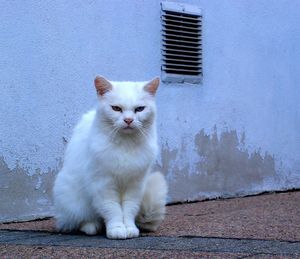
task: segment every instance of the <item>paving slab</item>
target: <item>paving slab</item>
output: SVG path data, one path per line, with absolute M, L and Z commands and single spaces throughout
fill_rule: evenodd
M 251 254 L 255 253 L 275 255 L 300 255 L 300 242 L 283 241 L 273 240 L 245 239 L 201 237 L 193 237 L 189 236 L 185 237 L 144 236 L 132 239 L 120 240 L 110 240 L 102 236 L 92 236 L 88 237 L 83 235 L 75 234 L 59 234 L 46 232 L 26 231 L 11 231 L 0 231 L 0 245 L 16 245 L 39 246 L 71 247 L 92 248 L 108 248 L 117 249 L 148 250 L 171 251 L 204 252 L 211 253 L 232 253 Z
M 176 251 L 143 250 L 120 249 L 96 248 L 85 248 L 63 247 L 46 247 L 38 246 L 34 247 L 22 246 L 7 245 L 5 246 L 1 246 L 0 253 L 0 258 L 70 258 L 151 258 L 155 259 L 164 258 L 172 258 L 176 259 L 189 258 L 214 258 L 218 259 L 225 258 L 242 258 L 250 255 L 244 254 L 235 254 L 229 253 L 225 254 L 198 252 Z M 288 258 L 286 257 L 273 257 L 269 256 L 265 258 Z
M 33 255 L 39 257 L 60 257 L 64 256 L 73 258 L 90 257 L 115 258 L 123 257 L 128 258 L 140 257 L 147 258 L 272 258 L 300 258 L 300 190 L 291 192 L 267 194 L 249 197 L 208 201 L 168 206 L 166 219 L 157 232 L 153 233 L 142 233 L 140 238 L 119 241 L 106 239 L 103 235 L 92 237 L 85 236 L 81 234 L 60 234 L 55 231 L 53 219 L 40 220 L 29 222 L 0 224 L 0 257 L 9 257 L 20 256 L 29 257 Z

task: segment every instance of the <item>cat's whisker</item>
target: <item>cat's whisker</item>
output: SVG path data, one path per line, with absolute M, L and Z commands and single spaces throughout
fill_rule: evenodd
M 115 126 L 111 131 L 109 135 L 111 139 L 115 139 L 114 138 L 118 132 L 119 132 L 120 128 Z
M 101 129 L 106 132 L 108 133 L 108 134 L 111 138 L 115 137 L 115 136 L 120 129 L 120 128 L 116 126 L 111 124 L 111 123 L 112 122 L 106 123 L 104 124 L 102 120 L 103 125 L 102 123 L 101 128 Z M 106 121 L 108 122 L 108 120 Z
M 147 137 L 148 139 L 149 135 L 148 131 L 144 130 L 141 126 L 141 128 L 139 128 L 139 130 L 146 139 Z

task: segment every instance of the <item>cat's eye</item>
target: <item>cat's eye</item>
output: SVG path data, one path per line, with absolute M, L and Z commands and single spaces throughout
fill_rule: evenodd
M 136 108 L 135 109 L 135 113 L 138 112 L 142 112 L 145 108 L 145 106 L 140 106 Z
M 112 110 L 118 112 L 122 112 L 122 108 L 118 106 L 111 106 Z

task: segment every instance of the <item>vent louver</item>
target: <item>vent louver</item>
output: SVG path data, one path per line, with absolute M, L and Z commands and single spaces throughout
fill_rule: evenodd
M 202 75 L 202 48 L 201 35 L 202 17 L 200 12 L 189 12 L 186 10 L 186 6 L 180 5 L 174 3 L 164 4 L 162 6 L 162 13 L 161 17 L 162 27 L 162 79 L 166 82 L 187 82 L 196 83 L 200 82 Z

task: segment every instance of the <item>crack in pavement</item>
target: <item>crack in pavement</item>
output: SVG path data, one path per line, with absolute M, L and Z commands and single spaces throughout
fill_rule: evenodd
M 17 245 L 40 246 L 82 247 L 97 248 L 109 248 L 132 249 L 182 251 L 200 252 L 231 253 L 260 254 L 295 256 L 300 256 L 300 242 L 294 241 L 267 240 L 255 239 L 222 238 L 214 237 L 184 236 L 175 237 L 167 236 L 143 236 L 138 238 L 122 240 L 110 240 L 102 236 L 87 236 L 75 234 L 61 234 L 37 231 L 14 231 L 0 230 L 0 245 Z

